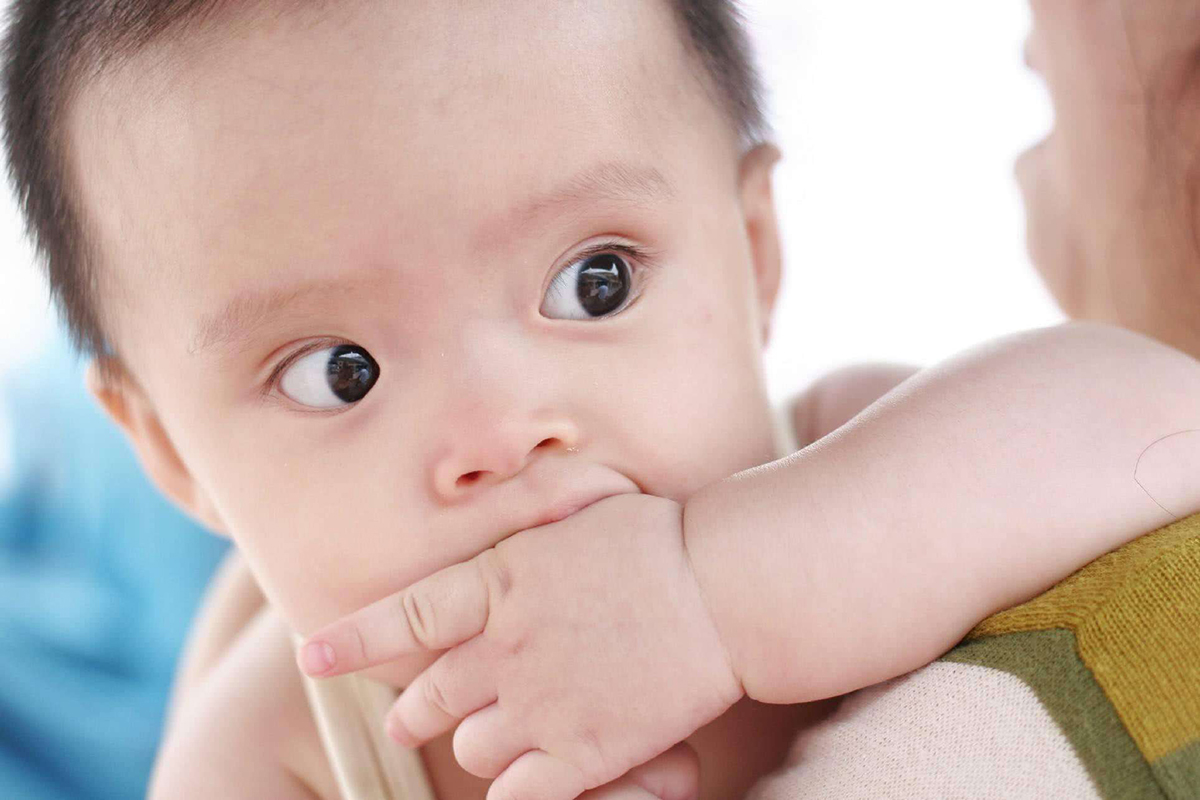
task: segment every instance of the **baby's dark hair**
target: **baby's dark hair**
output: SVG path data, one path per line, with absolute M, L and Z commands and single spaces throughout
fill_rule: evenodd
M 115 356 L 105 335 L 99 299 L 99 255 L 94 242 L 66 154 L 65 110 L 80 88 L 110 65 L 130 58 L 164 35 L 185 34 L 185 28 L 227 8 L 245 9 L 248 0 L 11 0 L 0 50 L 3 60 L 3 134 L 8 174 L 24 220 L 25 230 L 48 277 L 51 294 L 67 323 L 74 345 L 86 355 Z M 666 0 L 673 10 L 687 48 L 701 70 L 703 82 L 734 127 L 743 149 L 769 137 L 761 84 L 738 0 Z M 297 6 L 315 4 L 320 0 L 288 0 Z

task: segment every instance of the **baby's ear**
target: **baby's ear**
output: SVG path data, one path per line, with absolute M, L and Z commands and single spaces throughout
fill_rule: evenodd
M 176 450 L 161 422 L 152 403 L 143 390 L 120 365 L 111 360 L 102 365 L 96 357 L 88 365 L 85 376 L 87 390 L 110 418 L 122 429 L 133 448 L 145 473 L 160 492 L 191 517 L 218 535 L 228 538 L 228 533 L 206 494 L 196 482 Z
M 751 255 L 759 303 L 763 345 L 769 341 L 771 316 L 780 286 L 782 266 L 781 246 L 772 191 L 772 173 L 774 166 L 782 156 L 781 151 L 773 143 L 763 142 L 744 154 L 739 166 L 739 194 Z

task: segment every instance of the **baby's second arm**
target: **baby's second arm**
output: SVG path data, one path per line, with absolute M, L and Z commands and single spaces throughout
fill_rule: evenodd
M 942 654 L 984 617 L 1032 597 L 1091 560 L 1132 538 L 1200 509 L 1200 431 L 1200 404 L 1200 362 L 1146 338 L 1114 328 L 1073 324 L 1017 335 L 978 349 L 917 375 L 827 438 L 781 461 L 738 474 L 699 491 L 685 506 L 684 530 L 687 549 L 710 612 L 748 695 L 763 702 L 792 703 L 836 695 L 909 671 Z

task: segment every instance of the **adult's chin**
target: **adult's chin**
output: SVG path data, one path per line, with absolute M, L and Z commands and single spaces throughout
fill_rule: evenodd
M 1086 279 L 1084 260 L 1076 238 L 1076 232 L 1064 194 L 1054 183 L 1048 163 L 1052 137 L 1047 137 L 1020 154 L 1015 162 L 1014 173 L 1025 209 L 1025 238 L 1028 257 L 1048 290 L 1064 313 L 1072 317 L 1083 317 Z

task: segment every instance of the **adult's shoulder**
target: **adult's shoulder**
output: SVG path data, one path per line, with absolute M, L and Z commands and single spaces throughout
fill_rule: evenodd
M 1104 796 L 1200 797 L 1200 513 L 1143 536 L 1098 559 L 1034 599 L 986 619 L 938 663 L 993 671 L 1016 681 L 1036 699 L 1041 711 L 1055 722 Z

